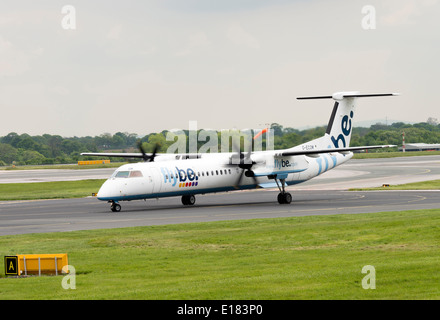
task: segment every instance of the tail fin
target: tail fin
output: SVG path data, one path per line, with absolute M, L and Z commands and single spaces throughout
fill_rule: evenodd
M 356 102 L 357 98 L 364 97 L 390 96 L 397 95 L 392 93 L 388 94 L 361 94 L 358 92 L 338 92 L 330 96 L 304 97 L 296 98 L 300 100 L 311 99 L 333 99 L 335 102 L 333 109 L 327 128 L 325 136 L 320 139 L 322 146 L 331 149 L 348 148 L 350 144 L 352 129 L 352 123 L 354 115 Z

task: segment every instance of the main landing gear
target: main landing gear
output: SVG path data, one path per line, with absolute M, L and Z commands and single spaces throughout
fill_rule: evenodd
M 183 205 L 194 205 L 195 203 L 195 196 L 193 195 L 186 195 L 182 196 L 181 200 Z
M 280 192 L 278 195 L 277 199 L 280 205 L 281 204 L 290 204 L 292 200 L 292 197 L 290 193 L 286 192 L 285 191 L 285 179 L 280 179 L 281 185 L 281 187 L 279 184 L 276 178 L 275 181 L 280 191 Z
M 117 203 L 113 201 L 109 201 L 111 204 L 111 211 L 114 212 L 120 212 L 121 210 L 121 206 Z

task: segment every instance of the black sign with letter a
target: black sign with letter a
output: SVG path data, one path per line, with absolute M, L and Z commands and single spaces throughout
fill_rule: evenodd
M 4 257 L 5 269 L 5 275 L 14 275 L 18 276 L 18 271 L 19 273 L 18 266 L 18 257 L 16 256 L 6 256 Z

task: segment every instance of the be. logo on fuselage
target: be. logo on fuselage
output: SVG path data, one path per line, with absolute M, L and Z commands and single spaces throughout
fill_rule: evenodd
M 275 159 L 274 162 L 274 167 L 280 169 L 282 168 L 291 167 L 291 162 L 290 164 L 289 160 L 279 159 Z
M 189 168 L 185 169 L 181 169 L 176 166 L 175 168 L 176 169 L 171 171 L 167 168 L 161 167 L 161 172 L 164 178 L 164 183 L 171 182 L 173 187 L 174 186 L 179 182 L 179 187 L 180 185 L 181 187 L 184 182 L 188 187 L 191 183 L 191 186 L 197 186 L 198 184 L 197 179 L 198 181 L 198 177 L 195 173 L 193 169 Z
M 339 142 L 342 141 L 343 147 L 346 147 L 346 137 L 349 137 L 352 127 L 352 123 L 351 119 L 352 119 L 354 114 L 352 110 L 350 113 L 350 119 L 348 115 L 345 115 L 342 119 L 341 123 L 341 127 L 342 133 L 337 136 L 336 140 L 334 136 L 331 137 L 331 139 L 335 148 L 340 148 Z

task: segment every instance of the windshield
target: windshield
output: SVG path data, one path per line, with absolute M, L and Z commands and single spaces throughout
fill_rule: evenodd
M 113 174 L 112 178 L 130 178 L 143 177 L 143 175 L 141 171 L 137 170 L 132 170 L 130 171 L 117 171 Z

